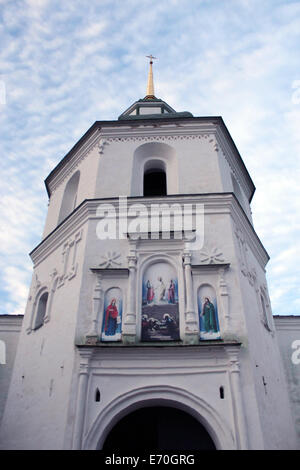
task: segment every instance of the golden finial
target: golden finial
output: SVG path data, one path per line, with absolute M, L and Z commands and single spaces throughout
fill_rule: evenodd
M 148 82 L 147 86 L 146 99 L 155 99 L 154 90 L 153 77 L 153 73 L 152 69 L 153 59 L 156 59 L 156 57 L 152 56 L 152 54 L 148 56 L 145 56 L 150 59 L 150 65 L 148 77 Z

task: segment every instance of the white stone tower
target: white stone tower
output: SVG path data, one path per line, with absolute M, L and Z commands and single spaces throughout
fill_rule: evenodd
M 146 448 L 188 450 L 205 448 L 228 449 L 292 449 L 297 447 L 295 434 L 271 310 L 265 274 L 268 256 L 253 227 L 250 204 L 255 188 L 239 153 L 221 117 L 193 117 L 189 112 L 177 112 L 154 94 L 151 57 L 146 97 L 134 103 L 116 121 L 96 121 L 45 180 L 49 198 L 49 208 L 42 241 L 30 254 L 35 267 L 1 429 L 1 447 L 5 449 L 77 449 Z

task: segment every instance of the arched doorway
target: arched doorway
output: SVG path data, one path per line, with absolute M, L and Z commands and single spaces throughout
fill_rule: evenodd
M 160 406 L 141 408 L 127 415 L 120 420 L 109 433 L 103 445 L 103 450 L 124 450 L 133 449 L 145 451 L 152 450 L 186 450 L 190 451 L 203 450 L 216 450 L 215 444 L 203 425 L 189 414 L 176 408 Z

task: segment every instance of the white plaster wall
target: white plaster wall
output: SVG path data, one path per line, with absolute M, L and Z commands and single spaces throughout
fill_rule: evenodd
M 270 322 L 272 329 L 271 333 L 263 324 L 263 316 L 259 296 L 259 290 L 261 286 L 266 286 L 265 272 L 248 243 L 247 248 L 247 276 L 241 272 L 241 264 L 237 265 L 238 292 L 241 297 L 243 313 L 246 325 L 245 346 L 248 352 L 250 360 L 249 369 L 249 377 L 244 376 L 244 383 L 246 387 L 254 387 L 258 412 L 264 441 L 264 449 L 294 449 L 298 447 L 294 428 L 286 383 L 275 330 L 270 307 Z M 250 376 L 252 384 L 248 384 Z M 248 276 L 255 273 L 255 277 Z M 237 247 L 237 256 L 239 256 Z
M 35 275 L 32 285 L 20 336 L 12 378 L 11 385 L 2 422 L 0 440 L 2 449 L 63 449 L 70 387 L 73 374 L 74 360 L 74 339 L 77 320 L 82 270 L 83 256 L 86 242 L 84 228 L 77 252 L 78 271 L 72 278 L 64 280 L 64 284 L 56 289 L 53 298 L 50 320 L 37 330 L 27 332 L 30 322 L 35 293 Z M 36 266 L 34 272 L 41 284 L 49 288 L 51 283 L 50 273 L 55 269 L 61 274 L 64 266 L 62 258 L 63 245 L 66 240 L 62 240 L 54 250 L 50 252 L 48 256 Z
M 0 315 L 0 341 L 3 341 L 5 345 L 5 364 L 0 363 L 0 425 L 1 421 L 9 388 L 10 381 L 13 369 L 14 361 L 18 343 L 19 336 L 22 324 L 23 315 Z
M 105 146 L 102 157 L 99 161 L 95 194 L 95 198 L 102 198 L 117 197 L 121 195 L 130 196 L 132 195 L 131 188 L 133 161 L 135 149 L 141 144 L 131 140 L 125 142 L 115 140 L 117 141 L 111 141 Z
M 223 186 L 221 181 L 221 177 L 218 166 L 217 154 L 214 149 L 211 142 L 208 139 L 202 138 L 200 140 L 196 139 L 181 140 L 176 143 L 176 150 L 179 157 L 178 168 L 178 172 L 180 176 L 179 185 L 179 194 L 216 193 L 223 192 Z
M 299 362 L 300 354 L 299 350 L 300 346 L 300 316 L 289 317 L 279 316 L 273 318 L 274 319 L 280 351 L 284 366 L 285 376 L 287 381 L 292 411 L 297 433 L 298 441 L 298 448 L 300 448 L 300 405 L 299 407 L 300 399 L 300 364 Z

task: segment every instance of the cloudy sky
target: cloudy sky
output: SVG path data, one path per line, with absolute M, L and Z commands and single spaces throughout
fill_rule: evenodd
M 190 111 L 195 116 L 222 115 L 257 188 L 252 205 L 255 228 L 271 258 L 267 268 L 267 275 L 274 314 L 300 314 L 299 278 L 300 272 L 300 1 L 278 0 L 71 0 L 0 0 L 0 219 L 1 223 L 0 238 L 0 313 L 23 314 L 32 272 L 32 264 L 28 254 L 40 241 L 47 210 L 47 197 L 43 181 L 53 168 L 95 121 L 116 119 L 132 102 L 145 96 L 148 64 L 145 55 L 152 54 L 158 57 L 154 70 L 156 96 L 165 100 L 178 111 Z

